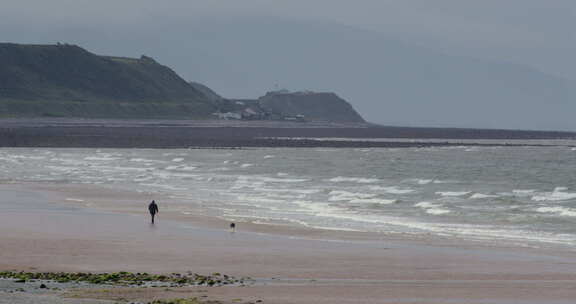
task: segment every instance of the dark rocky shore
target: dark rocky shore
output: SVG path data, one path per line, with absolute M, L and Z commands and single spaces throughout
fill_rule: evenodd
M 575 139 L 576 134 L 567 132 L 455 129 L 384 127 L 365 124 L 348 125 L 344 124 L 321 124 L 203 121 L 139 120 L 46 120 L 7 119 L 0 121 L 0 147 L 67 147 L 132 148 L 188 148 L 192 147 L 207 148 L 292 147 L 416 147 L 477 145 L 504 146 L 533 145 L 538 144 L 518 144 L 506 142 L 506 140 L 563 139 Z M 468 143 L 449 141 L 447 139 L 493 139 L 504 140 L 500 143 Z M 399 139 L 398 140 L 374 141 L 375 138 Z M 333 138 L 349 138 L 352 140 L 342 140 Z M 433 142 L 429 142 L 425 139 L 437 139 Z

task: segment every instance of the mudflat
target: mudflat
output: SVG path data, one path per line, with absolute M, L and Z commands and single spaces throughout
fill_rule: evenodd
M 57 119 L 46 119 L 40 118 L 28 119 L 0 119 L 0 147 L 84 147 L 107 148 L 228 148 L 279 147 L 303 148 L 307 147 L 390 148 L 465 146 L 541 146 L 533 140 L 567 140 L 575 138 L 576 132 L 475 129 L 391 127 L 363 123 L 335 123 L 309 122 L 305 123 L 273 121 L 152 120 L 82 119 L 65 118 Z M 470 142 L 472 140 L 498 140 L 491 143 Z M 512 140 L 527 140 L 532 142 L 516 143 Z M 396 139 L 397 140 L 379 141 L 370 139 Z M 573 143 L 560 143 L 564 145 L 573 145 Z M 424 139 L 436 139 L 431 141 Z

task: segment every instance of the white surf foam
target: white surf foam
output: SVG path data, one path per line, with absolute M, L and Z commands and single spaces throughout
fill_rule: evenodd
M 469 194 L 472 192 L 466 191 L 443 191 L 445 192 L 440 191 L 441 192 L 436 192 L 438 195 L 446 197 L 451 197 L 464 196 Z
M 152 163 L 163 163 L 166 161 L 155 160 L 140 158 L 132 158 L 128 160 L 132 162 Z
M 368 188 L 373 191 L 382 191 L 389 194 L 396 194 L 400 195 L 403 194 L 407 194 L 415 192 L 417 190 L 411 189 L 402 189 L 395 186 L 389 187 L 375 186 Z
M 84 200 L 82 199 L 67 198 L 64 200 L 68 201 L 79 202 L 84 202 Z
M 533 189 L 516 189 L 512 191 L 512 193 L 517 194 L 523 195 L 526 194 L 531 194 L 537 191 Z
M 431 209 L 427 209 L 426 211 L 428 214 L 437 215 L 447 214 L 451 212 L 451 211 L 447 209 L 435 208 L 429 208 Z
M 458 181 L 452 180 L 433 180 L 432 183 L 437 184 L 447 184 L 458 183 Z
M 192 171 L 197 169 L 197 167 L 193 166 L 188 166 L 180 165 L 178 166 L 169 166 L 164 169 L 169 170 L 186 171 Z
M 329 201 L 348 201 L 356 199 L 366 199 L 373 198 L 377 196 L 376 194 L 364 193 L 355 192 L 351 192 L 340 190 L 329 191 L 330 198 L 329 196 Z
M 103 157 L 92 156 L 94 157 L 85 157 L 84 160 L 93 161 L 110 161 L 119 160 L 119 158 L 111 157 L 101 156 Z
M 314 216 L 321 217 L 329 217 L 339 213 L 343 211 L 343 209 L 331 205 L 326 203 L 321 203 L 302 200 L 294 201 L 294 203 L 303 208 L 312 212 Z
M 379 179 L 373 178 L 367 178 L 349 177 L 340 176 L 333 178 L 329 179 L 330 182 L 346 182 L 365 183 L 375 183 L 379 181 Z
M 471 196 L 470 195 L 470 199 L 480 199 L 493 198 L 497 198 L 500 196 L 496 195 L 492 195 L 479 193 L 476 193 Z
M 530 189 L 516 189 L 509 193 L 499 193 L 500 195 L 505 196 L 510 196 L 524 198 L 531 198 L 537 191 L 538 190 Z
M 384 199 L 374 198 L 370 198 L 368 199 L 353 199 L 349 201 L 350 203 L 357 204 L 371 204 L 386 205 L 393 204 L 398 202 L 398 200 L 392 199 Z
M 267 205 L 270 204 L 276 204 L 281 205 L 286 203 L 286 200 L 280 199 L 276 199 L 268 197 L 263 197 L 247 195 L 242 195 L 237 198 L 241 201 L 247 202 L 250 204 L 248 205 L 253 205 L 259 207 L 265 207 L 269 208 L 271 206 L 266 206 L 259 204 L 253 204 L 256 203 L 263 203 Z
M 280 178 L 264 176 L 250 175 L 242 175 L 237 177 L 237 180 L 241 182 L 244 181 L 248 182 L 252 181 L 254 182 L 275 183 L 300 183 L 308 181 L 308 179 L 296 178 Z
M 430 208 L 437 207 L 440 205 L 429 202 L 420 202 L 414 205 L 415 207 L 426 208 Z
M 532 200 L 535 201 L 560 201 L 576 199 L 576 193 L 566 192 L 562 192 L 568 189 L 564 187 L 558 187 L 552 192 L 545 192 L 532 196 Z
M 416 179 L 412 180 L 414 181 L 418 184 L 420 185 L 424 185 L 432 183 L 434 181 L 431 179 Z
M 415 207 L 419 207 L 420 208 L 425 209 L 426 213 L 434 215 L 440 215 L 450 213 L 451 211 L 441 207 L 444 207 L 440 204 L 437 204 L 429 202 L 421 202 L 414 205 Z
M 536 211 L 542 213 L 552 213 L 557 214 L 561 216 L 572 217 L 576 217 L 576 210 L 571 208 L 559 207 L 539 207 L 541 208 L 536 208 Z
M 181 158 L 176 158 L 172 159 L 172 162 L 181 162 L 185 159 Z

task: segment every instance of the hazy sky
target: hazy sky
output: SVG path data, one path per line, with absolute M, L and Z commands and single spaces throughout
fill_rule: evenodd
M 565 61 L 574 61 L 567 57 L 576 51 L 576 1 L 570 0 L 355 0 L 208 0 L 204 1 L 190 0 L 49 0 L 2 0 L 0 15 L 3 24 L 26 27 L 41 26 L 83 27 L 88 28 L 106 25 L 137 25 L 143 22 L 164 22 L 173 18 L 191 18 L 215 16 L 275 16 L 279 17 L 330 21 L 394 35 L 410 42 L 456 54 L 471 55 L 478 57 L 503 59 L 513 62 L 530 64 L 543 70 L 576 79 L 576 66 Z
M 297 0 L 283 1 L 261 0 L 214 0 L 208 1 L 186 0 L 101 0 L 97 1 L 77 0 L 21 0 L 17 1 L 3 0 L 0 15 L 4 19 L 18 20 L 33 24 L 46 22 L 60 24 L 65 20 L 68 25 L 75 24 L 90 25 L 108 23 L 124 24 L 148 18 L 193 17 L 203 15 L 252 15 L 275 16 L 290 18 L 322 19 L 392 33 L 409 34 L 419 37 L 428 36 L 465 42 L 501 43 L 516 46 L 520 43 L 525 46 L 546 44 L 551 41 L 570 40 L 574 41 L 574 12 L 576 2 L 567 0 L 389 0 Z
M 503 83 L 502 94 L 518 103 L 506 105 L 508 111 L 492 119 L 465 119 L 467 114 L 455 108 L 443 117 L 441 103 L 446 96 L 458 100 L 463 98 L 465 83 L 458 94 L 439 90 L 436 101 L 432 95 L 418 104 L 419 95 L 406 102 L 400 99 L 411 88 L 391 94 L 397 104 L 381 102 L 380 83 L 374 82 L 373 78 L 389 79 L 390 75 L 379 74 L 380 70 L 388 68 L 396 57 L 405 63 L 413 62 L 421 53 L 428 61 L 403 72 L 427 74 L 426 66 L 432 61 L 439 60 L 450 66 L 459 62 L 459 57 L 471 58 L 480 62 L 462 62 L 462 67 L 476 69 L 471 75 L 477 84 L 493 77 L 480 66 L 482 61 L 498 63 L 488 66 L 494 73 L 508 73 L 524 80 L 516 82 L 519 88 L 528 84 L 530 90 L 542 83 L 542 97 L 561 92 L 563 102 L 570 99 L 572 93 L 563 89 L 563 83 L 576 83 L 576 17 L 576 1 L 560 0 L 281 0 L 214 0 L 206 1 L 184 0 L 49 0 L 0 0 L 0 41 L 26 43 L 54 43 L 58 41 L 77 43 L 97 53 L 129 56 L 150 55 L 174 69 L 188 80 L 204 82 L 227 97 L 257 97 L 277 81 L 291 89 L 333 90 L 346 98 L 369 120 L 389 124 L 526 128 L 560 128 L 576 130 L 568 115 L 564 118 L 539 116 L 541 109 L 534 108 L 533 112 L 516 119 L 510 117 L 523 110 L 517 107 L 524 97 Z M 346 43 L 357 44 L 357 48 L 350 48 L 350 54 L 357 61 L 346 67 L 361 76 L 364 70 L 366 79 L 336 75 L 339 71 L 331 66 L 346 59 L 343 47 L 337 55 L 331 52 L 338 47 L 338 35 L 347 38 Z M 387 65 L 374 66 L 371 62 L 380 61 L 378 51 L 390 57 Z M 308 54 L 295 44 L 314 44 L 316 49 Z M 222 26 L 221 20 L 244 20 L 228 28 Z M 402 43 L 423 48 L 407 48 L 408 57 L 401 57 Z M 279 31 L 290 41 L 280 47 L 283 41 L 272 35 Z M 424 109 L 437 111 L 433 120 L 427 119 Z M 422 50 L 446 54 L 455 58 L 436 57 Z M 304 73 L 296 68 L 312 68 L 318 62 L 316 70 Z M 537 70 L 553 76 L 549 86 L 547 76 L 537 75 Z M 495 112 L 488 103 L 480 110 L 490 113 Z M 295 60 L 272 68 L 278 60 Z M 425 79 L 408 79 L 420 87 Z M 386 116 L 377 113 L 390 113 L 390 105 L 399 111 Z M 325 36 L 327 48 L 317 42 Z M 561 115 L 569 111 L 557 106 Z M 391 93 L 398 85 L 389 84 Z M 362 84 L 355 86 L 349 84 L 355 80 Z M 355 30 L 362 41 L 355 41 Z M 260 20 L 248 25 L 245 20 Z M 458 105 L 464 111 L 469 105 Z M 387 38 L 402 42 L 386 42 Z M 543 104 L 551 100 L 541 97 Z M 268 50 L 277 52 L 277 59 Z M 520 66 L 506 66 L 507 62 Z M 501 63 L 504 70 L 497 72 Z M 312 26 L 309 34 L 306 28 Z

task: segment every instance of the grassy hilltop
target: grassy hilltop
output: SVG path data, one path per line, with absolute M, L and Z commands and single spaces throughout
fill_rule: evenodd
M 102 56 L 95 55 L 77 46 L 64 44 L 52 45 L 24 45 L 5 43 L 0 43 L 0 117 L 72 117 L 143 118 L 205 118 L 215 111 L 215 106 L 206 96 L 177 75 L 174 71 L 145 56 L 138 59 Z

